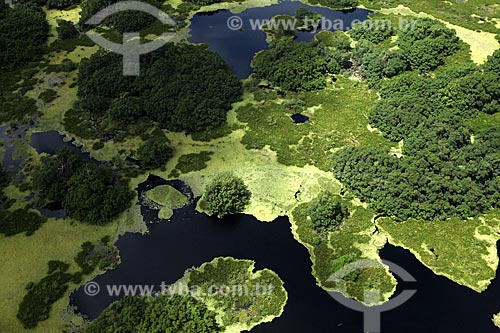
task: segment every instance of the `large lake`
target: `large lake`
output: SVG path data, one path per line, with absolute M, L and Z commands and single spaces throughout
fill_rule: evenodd
M 284 14 L 293 16 L 298 8 L 305 7 L 321 15 L 330 22 L 343 21 L 343 30 L 351 29 L 351 22 L 366 20 L 371 11 L 363 9 L 359 9 L 348 11 L 340 11 L 318 6 L 311 6 L 295 1 L 285 1 L 266 7 L 249 9 L 237 15 L 243 24 L 242 29 L 233 30 L 228 27 L 228 21 L 234 14 L 227 10 L 222 10 L 214 12 L 196 14 L 191 21 L 191 37 L 189 41 L 193 43 L 207 43 L 210 50 L 217 52 L 231 67 L 240 79 L 248 78 L 252 71 L 250 64 L 254 54 L 268 47 L 265 33 L 258 29 L 252 29 L 252 22 L 269 19 L 280 14 Z M 296 41 L 310 41 L 313 37 L 313 33 L 306 31 L 298 32 Z
M 257 326 L 251 332 L 267 333 L 274 332 L 283 333 L 363 332 L 363 318 L 361 313 L 345 308 L 317 286 L 311 272 L 311 263 L 307 249 L 293 238 L 288 219 L 283 216 L 271 223 L 263 223 L 250 216 L 240 215 L 228 218 L 223 221 L 194 212 L 194 203 L 176 211 L 171 221 L 149 224 L 149 235 L 127 234 L 120 238 L 116 244 L 119 249 L 122 262 L 117 268 L 93 279 L 105 290 L 105 285 L 170 284 L 179 279 L 187 268 L 198 266 L 219 256 L 232 256 L 236 258 L 256 260 L 256 269 L 269 268 L 276 272 L 284 282 L 290 296 L 283 315 L 272 322 Z M 500 282 L 497 278 L 486 292 L 480 294 L 434 274 L 407 251 L 387 244 L 381 252 L 381 257 L 401 266 L 416 278 L 418 284 L 409 286 L 417 289 L 417 294 L 401 307 L 382 314 L 382 332 L 392 333 L 453 332 L 498 332 L 489 318 L 500 309 Z M 78 311 L 92 319 L 117 298 L 108 296 L 105 291 L 93 297 L 88 297 L 81 288 L 72 294 L 72 303 L 78 307 Z M 167 182 L 157 177 L 150 177 L 148 181 L 139 186 L 139 193 Z M 142 205 L 142 212 L 147 221 L 158 222 L 156 211 Z M 178 183 L 170 183 L 186 192 Z M 397 293 L 405 285 L 400 283 Z

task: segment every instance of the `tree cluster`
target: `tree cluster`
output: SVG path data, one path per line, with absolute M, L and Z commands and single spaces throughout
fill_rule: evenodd
M 313 0 L 309 2 L 313 5 L 319 4 L 323 6 L 338 9 L 354 8 L 354 7 L 358 6 L 359 2 L 358 0 Z
M 385 23 L 383 24 L 378 24 L 377 21 L 371 20 L 367 20 L 362 22 L 355 24 L 349 32 L 349 35 L 355 40 L 365 40 L 372 43 L 377 44 L 381 43 L 385 41 L 390 37 L 396 35 L 396 30 L 390 25 Z
M 203 46 L 198 46 L 169 43 L 159 50 L 141 57 L 141 75 L 136 77 L 122 76 L 122 56 L 100 51 L 87 60 L 82 60 L 78 80 L 78 102 L 74 109 L 80 116 L 76 125 L 67 120 L 66 124 L 70 130 L 81 132 L 81 127 L 97 128 L 98 134 L 113 133 L 124 128 L 136 126 L 147 120 L 157 122 L 161 128 L 176 131 L 194 132 L 214 128 L 225 122 L 227 110 L 241 97 L 242 91 L 241 83 L 221 57 L 215 53 L 209 51 Z
M 130 206 L 133 194 L 125 185 L 121 184 L 110 168 L 97 166 L 93 163 L 87 161 L 71 150 L 65 148 L 58 150 L 56 155 L 43 157 L 39 166 L 33 173 L 33 186 L 40 204 L 55 203 L 61 204 L 68 216 L 85 223 L 101 225 L 109 222 Z
M 350 191 L 372 205 L 374 209 L 380 213 L 403 220 L 414 218 L 427 220 L 444 219 L 453 216 L 465 218 L 478 215 L 498 206 L 500 202 L 500 129 L 493 128 L 479 135 L 472 144 L 470 133 L 456 117 L 435 117 L 420 124 L 406 139 L 403 151 L 403 157 L 398 158 L 383 151 L 370 148 L 347 148 L 334 155 L 334 173 Z
M 295 14 L 295 18 L 297 21 L 299 29 L 304 30 L 308 30 L 317 28 L 322 18 L 322 15 L 318 13 L 314 12 L 307 8 L 303 7 L 302 7 L 298 9 L 297 9 Z
M 442 22 L 428 18 L 421 18 L 407 24 L 407 26 L 399 31 L 397 42 L 402 54 L 409 64 L 412 69 L 421 72 L 427 72 L 432 70 L 443 64 L 446 57 L 455 53 L 459 48 L 459 39 L 454 30 L 449 29 Z
M 327 62 L 323 50 L 318 43 L 296 42 L 289 39 L 278 39 L 269 44 L 269 49 L 259 52 L 254 58 L 252 62 L 252 66 L 257 77 L 268 81 L 275 86 L 278 86 L 285 90 L 294 91 L 307 91 L 320 89 L 326 87 L 325 75 L 327 71 Z
M 105 19 L 103 23 L 121 33 L 130 32 L 137 32 L 152 25 L 156 20 L 156 18 L 146 13 L 135 11 L 123 11 L 115 14 Z M 91 28 L 90 26 L 86 26 L 86 22 L 95 14 L 101 10 L 119 1 L 120 0 L 83 0 L 81 3 L 81 11 L 79 24 L 83 28 Z M 146 0 L 144 2 L 159 8 L 161 7 L 161 2 L 154 0 Z M 72 1 L 70 0 L 61 0 L 64 1 Z
M 47 8 L 52 9 L 54 8 L 59 9 L 65 9 L 75 5 L 79 3 L 81 1 L 79 0 L 47 0 L 46 2 Z
M 456 115 L 460 118 L 469 118 L 480 112 L 491 114 L 500 111 L 500 106 L 498 102 L 500 98 L 500 72 L 489 69 L 497 58 L 492 57 L 484 66 L 485 71 L 470 65 L 460 66 L 453 66 L 442 72 L 434 78 L 426 78 L 413 73 L 404 74 L 384 83 L 380 93 L 381 99 L 370 113 L 369 118 L 372 125 L 382 131 L 385 136 L 394 141 L 405 139 L 420 124 L 433 115 L 446 114 Z
M 398 75 L 407 70 L 408 64 L 400 52 L 394 51 L 379 47 L 378 45 L 366 40 L 362 40 L 357 43 L 353 56 L 359 66 L 362 74 L 371 84 L 376 83 L 384 78 L 390 78 Z
M 75 38 L 79 36 L 79 32 L 78 31 L 71 21 L 62 20 L 58 20 L 57 22 L 58 26 L 56 29 L 58 36 L 62 39 L 70 39 Z
M 243 211 L 250 201 L 251 193 L 241 179 L 230 173 L 221 173 L 214 177 L 205 189 L 202 200 L 204 206 L 203 208 L 211 215 L 217 215 L 218 217 L 222 217 L 226 215 L 239 213 Z
M 26 236 L 30 236 L 37 230 L 41 227 L 41 225 L 47 221 L 47 218 L 40 215 L 27 209 L 18 209 L 13 211 L 0 211 L 0 232 L 7 236 L 12 236 L 24 232 Z
M 173 151 L 169 144 L 170 144 L 169 140 L 163 135 L 158 135 L 150 138 L 143 143 L 139 148 L 137 152 L 137 156 L 141 162 L 141 166 L 147 169 L 155 169 L 165 165 L 172 156 Z
M 210 5 L 215 3 L 226 2 L 230 2 L 232 1 L 218 0 L 190 0 L 188 1 L 196 5 L 203 6 Z
M 148 297 L 143 297 L 125 296 L 122 300 L 112 303 L 110 307 L 101 313 L 99 317 L 86 328 L 86 333 L 103 333 L 126 332 L 142 333 L 159 332 L 174 332 L 179 333 L 188 332 L 211 333 L 220 332 L 221 328 L 217 323 L 215 317 L 215 312 L 211 311 L 201 302 L 188 295 L 184 296 L 178 295 L 164 295 L 166 296 Z
M 339 228 L 344 221 L 349 215 L 348 207 L 342 202 L 340 196 L 324 191 L 323 191 L 308 205 L 307 214 L 311 219 L 314 229 L 319 232 L 331 231 Z
M 70 265 L 64 262 L 52 260 L 48 262 L 48 270 L 47 275 L 37 282 L 32 282 L 27 286 L 25 294 L 19 306 L 17 317 L 26 329 L 33 329 L 37 327 L 38 323 L 49 318 L 53 304 L 58 300 L 63 297 L 68 289 L 70 284 L 80 284 L 83 276 L 92 273 L 97 266 L 103 269 L 109 268 L 106 258 L 103 254 L 105 248 L 109 252 L 113 253 L 114 262 L 116 262 L 118 256 L 116 248 L 109 244 L 110 238 L 106 236 L 99 242 L 95 244 L 87 243 L 82 244 L 82 249 L 77 255 L 75 260 L 81 270 L 74 273 L 68 273 Z
M 13 70 L 36 60 L 42 55 L 49 30 L 49 26 L 46 20 L 46 16 L 44 12 L 37 4 L 29 2 L 17 4 L 11 7 L 2 1 L 0 4 L 0 70 Z

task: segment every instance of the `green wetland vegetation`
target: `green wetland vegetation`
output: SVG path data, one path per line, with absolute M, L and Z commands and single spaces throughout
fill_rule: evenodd
M 189 24 L 160 28 L 149 15 L 126 12 L 106 20 L 105 36 L 119 41 L 121 32 L 140 30 L 142 38 L 168 30 L 176 33 L 175 42 L 141 58 L 141 76 L 122 77 L 122 57 L 99 49 L 80 32 L 86 20 L 110 2 L 98 0 L 42 0 L 0 5 L 0 123 L 11 131 L 21 128 L 14 155 L 23 159 L 21 170 L 0 170 L 0 251 L 7 260 L 1 277 L 0 326 L 10 332 L 119 332 L 240 332 L 281 315 L 288 296 L 280 278 L 269 269 L 255 270 L 254 261 L 220 257 L 188 271 L 175 285 L 198 286 L 204 292 L 210 285 L 273 285 L 274 293 L 267 295 L 196 294 L 168 296 L 125 297 L 108 308 L 91 324 L 68 310 L 68 293 L 98 273 L 116 267 L 120 256 L 113 244 L 124 231 L 145 231 L 134 189 L 149 174 L 186 181 L 200 198 L 198 210 L 219 217 L 245 212 L 268 222 L 280 215 L 289 216 L 295 238 L 308 249 L 312 262 L 312 272 L 318 285 L 364 302 L 365 290 L 381 289 L 380 304 L 395 291 L 396 281 L 377 255 L 386 242 L 407 248 L 431 270 L 478 292 L 486 290 L 498 267 L 496 244 L 499 238 L 500 168 L 500 57 L 499 44 L 500 6 L 483 1 L 312 0 L 308 3 L 334 8 L 350 8 L 360 5 L 376 10 L 370 19 L 415 19 L 405 27 L 374 30 L 362 22 L 348 32 L 319 32 L 311 42 L 294 42 L 295 31 L 267 29 L 269 48 L 257 53 L 252 61 L 253 75 L 240 81 L 221 57 L 206 46 L 187 43 Z M 53 130 L 69 134 L 93 159 L 87 159 L 64 148 L 51 155 L 39 155 L 24 141 L 32 131 Z M 242 5 L 229 1 L 148 1 L 187 24 L 196 11 L 261 6 L 269 3 L 249 1 Z M 165 184 L 147 192 L 146 199 L 160 208 L 160 217 L 168 218 L 187 202 L 185 195 Z M 377 265 L 348 275 L 342 283 L 328 280 L 333 273 L 358 259 L 373 259 Z M 65 209 L 65 219 L 43 216 L 39 209 L 53 206 Z M 296 125 L 290 116 L 300 112 L 310 120 Z M 318 15 L 299 9 L 291 20 L 303 21 L 304 15 Z

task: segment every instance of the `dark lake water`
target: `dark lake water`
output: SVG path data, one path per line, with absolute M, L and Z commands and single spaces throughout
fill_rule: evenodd
M 59 133 L 58 131 L 52 130 L 53 131 L 40 132 L 36 132 L 32 133 L 31 137 L 30 144 L 39 154 L 44 153 L 51 155 L 55 154 L 57 150 L 63 148 L 67 148 L 77 153 L 86 159 L 94 162 L 98 163 L 98 161 L 90 157 L 90 154 L 82 151 L 81 147 L 77 147 L 74 143 L 74 140 L 66 141 L 64 140 L 66 136 Z
M 301 114 L 300 113 L 296 113 L 292 115 L 291 116 L 291 117 L 294 122 L 295 123 L 299 124 L 300 123 L 304 123 L 308 121 L 309 121 L 309 117 Z
M 222 10 L 214 12 L 196 14 L 191 21 L 191 36 L 188 40 L 193 43 L 208 43 L 210 50 L 217 52 L 231 67 L 239 78 L 243 79 L 248 77 L 252 71 L 250 64 L 254 54 L 268 47 L 265 33 L 258 29 L 252 29 L 252 21 L 269 19 L 280 14 L 284 14 L 293 16 L 298 8 L 305 7 L 321 15 L 330 22 L 343 21 L 343 30 L 351 29 L 351 22 L 358 20 L 366 20 L 371 11 L 363 9 L 359 9 L 348 11 L 333 10 L 325 7 L 311 6 L 295 1 L 284 1 L 267 7 L 248 9 L 239 14 L 234 14 L 227 10 Z M 232 30 L 228 27 L 228 19 L 236 15 L 243 21 L 242 29 Z M 311 41 L 313 37 L 312 32 L 302 31 L 297 34 L 296 41 Z M 332 26 L 332 31 L 336 28 Z
M 263 223 L 250 216 L 240 215 L 228 218 L 223 221 L 194 212 L 194 203 L 176 211 L 170 222 L 149 224 L 150 233 L 146 235 L 126 234 L 116 242 L 123 262 L 117 268 L 93 279 L 105 290 L 105 285 L 120 284 L 169 284 L 179 279 L 189 267 L 198 266 L 219 256 L 232 256 L 236 258 L 256 260 L 256 269 L 269 268 L 276 272 L 284 282 L 290 296 L 282 316 L 269 323 L 257 326 L 251 332 L 266 333 L 273 332 L 284 333 L 363 332 L 363 318 L 361 313 L 345 308 L 317 286 L 311 272 L 311 262 L 307 250 L 293 238 L 288 219 L 281 217 L 271 223 Z M 407 251 L 388 244 L 381 252 L 381 257 L 401 266 L 416 278 L 417 284 L 410 286 L 418 290 L 415 296 L 402 306 L 382 314 L 382 332 L 392 333 L 453 332 L 497 332 L 490 319 L 493 314 L 500 310 L 500 282 L 497 278 L 485 293 L 479 294 L 434 274 Z M 112 302 L 118 298 L 108 296 L 105 291 L 93 297 L 88 297 L 81 288 L 72 294 L 71 299 L 81 313 L 93 319 Z M 166 182 L 154 178 L 140 186 L 140 192 Z M 157 212 L 142 206 L 143 215 L 155 218 Z M 397 294 L 405 285 L 399 284 Z M 173 185 L 181 189 L 178 183 Z

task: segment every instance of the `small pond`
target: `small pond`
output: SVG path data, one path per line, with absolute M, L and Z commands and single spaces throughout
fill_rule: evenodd
M 299 123 L 304 123 L 308 121 L 309 121 L 309 117 L 299 113 L 298 113 L 291 115 L 291 119 L 295 122 L 293 123 L 301 124 Z

